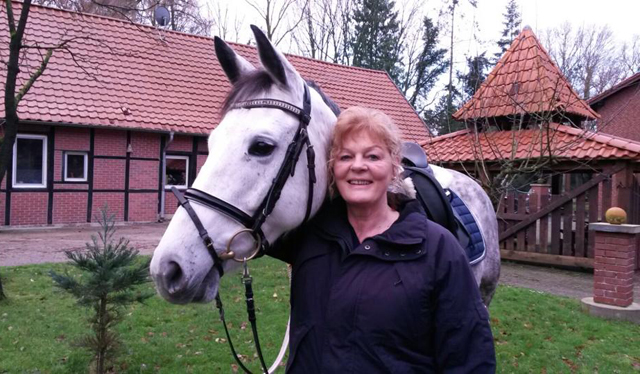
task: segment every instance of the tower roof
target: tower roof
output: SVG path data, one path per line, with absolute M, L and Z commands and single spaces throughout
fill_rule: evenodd
M 544 113 L 562 113 L 581 117 L 585 119 L 594 119 L 600 116 L 593 111 L 585 101 L 581 99 L 541 45 L 531 28 L 525 27 L 501 58 L 471 99 L 462 106 L 452 117 L 459 121 L 523 114 Z

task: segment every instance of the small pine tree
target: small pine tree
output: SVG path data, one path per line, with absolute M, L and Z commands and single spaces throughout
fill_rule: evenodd
M 502 31 L 500 40 L 497 43 L 500 49 L 500 52 L 495 54 L 495 62 L 497 62 L 508 48 L 512 42 L 519 34 L 522 20 L 521 17 L 516 0 L 510 0 L 506 8 L 506 13 L 503 13 L 504 20 L 503 23 L 504 27 Z
M 98 218 L 101 228 L 97 237 L 92 234 L 92 243 L 86 243 L 86 252 L 68 251 L 64 252 L 74 266 L 86 275 L 82 278 L 73 277 L 67 272 L 63 275 L 52 271 L 50 274 L 57 286 L 73 295 L 80 306 L 92 308 L 94 312 L 89 319 L 93 333 L 81 339 L 80 346 L 87 348 L 95 355 L 96 373 L 101 374 L 106 373 L 106 365 L 114 356 L 121 342 L 112 328 L 122 320 L 122 309 L 131 303 L 142 302 L 154 293 L 137 291 L 135 287 L 148 281 L 148 269 L 149 261 L 137 261 L 138 251 L 130 247 L 127 239 L 121 238 L 116 242 L 113 237 L 115 233 L 115 215 L 109 214 L 107 208 L 103 207 Z

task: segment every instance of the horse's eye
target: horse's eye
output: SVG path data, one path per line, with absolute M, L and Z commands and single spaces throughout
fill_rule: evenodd
M 262 157 L 267 156 L 271 154 L 275 148 L 275 146 L 271 144 L 261 141 L 257 141 L 250 146 L 249 150 L 249 154 L 256 156 L 260 156 Z

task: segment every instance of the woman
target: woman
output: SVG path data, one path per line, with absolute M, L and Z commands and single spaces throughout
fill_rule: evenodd
M 435 372 L 486 373 L 495 371 L 495 355 L 487 311 L 481 300 L 476 284 L 463 251 L 448 231 L 427 219 L 418 202 L 402 194 L 389 194 L 388 190 L 407 190 L 400 179 L 400 140 L 398 132 L 389 117 L 378 111 L 353 106 L 338 117 L 330 157 L 331 182 L 330 189 L 331 199 L 309 223 L 280 240 L 270 254 L 292 264 L 290 355 L 287 366 L 287 373 L 430 373 Z

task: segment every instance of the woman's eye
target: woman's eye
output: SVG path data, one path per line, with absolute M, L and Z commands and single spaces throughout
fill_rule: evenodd
M 340 157 L 339 155 L 339 160 L 342 161 L 347 161 L 352 157 L 349 155 L 341 155 Z
M 378 155 L 372 154 L 368 156 L 369 159 L 373 161 L 376 161 L 380 159 L 380 157 Z
M 271 154 L 275 148 L 275 146 L 271 144 L 261 141 L 257 141 L 250 146 L 249 150 L 249 154 L 256 156 L 263 157 L 267 156 Z

